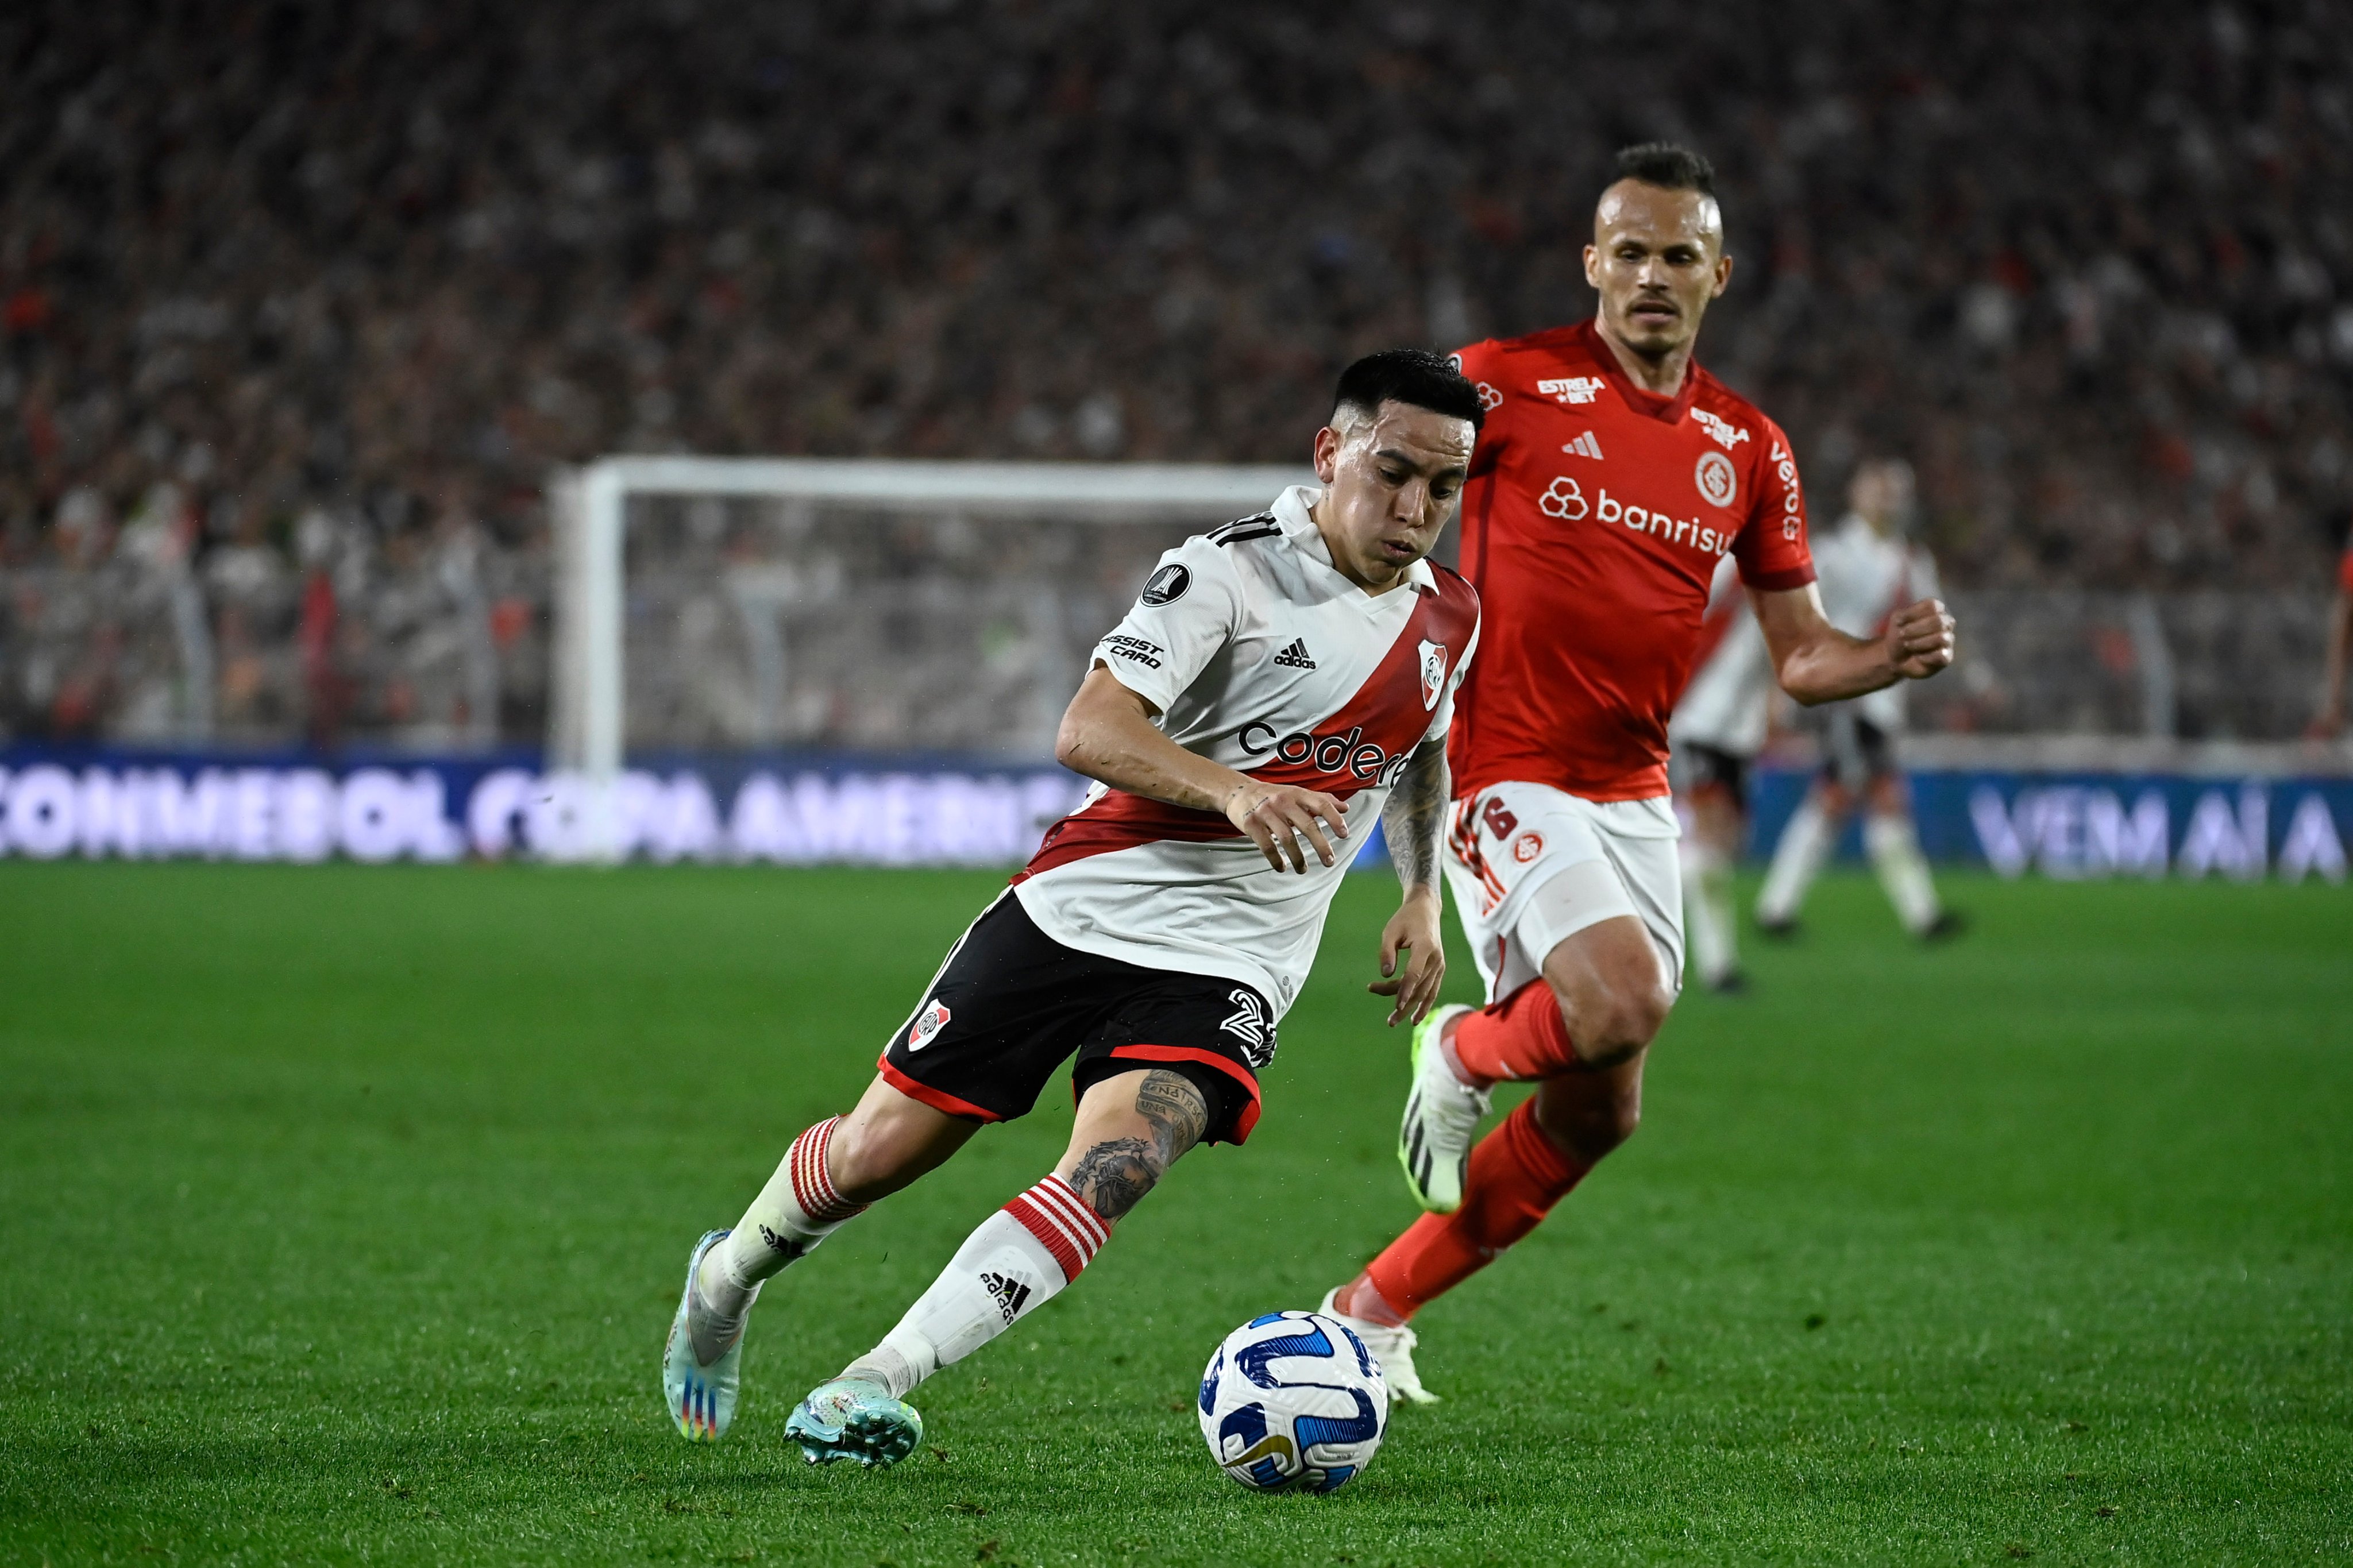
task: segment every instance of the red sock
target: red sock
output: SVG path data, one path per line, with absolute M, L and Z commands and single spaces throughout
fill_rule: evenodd
M 1534 1099 L 1525 1102 L 1477 1144 L 1471 1156 L 1463 1204 L 1452 1215 L 1424 1215 L 1368 1265 L 1361 1279 L 1400 1321 L 1479 1269 L 1530 1232 L 1589 1169 L 1554 1143 L 1536 1124 Z M 1341 1310 L 1349 1311 L 1356 1281 L 1335 1302 Z
M 1577 1054 L 1568 1035 L 1557 999 L 1543 979 L 1529 982 L 1503 1001 L 1461 1018 L 1450 1038 L 1455 1059 L 1468 1075 L 1483 1085 L 1501 1080 L 1532 1080 L 1556 1076 L 1578 1065 Z

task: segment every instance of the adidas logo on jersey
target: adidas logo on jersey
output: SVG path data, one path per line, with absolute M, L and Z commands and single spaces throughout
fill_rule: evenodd
M 1282 530 L 1271 511 L 1233 521 L 1210 531 L 1208 535 L 1212 542 L 1223 546 L 1256 539 L 1279 535 Z
M 1004 1321 L 1008 1325 L 1014 1321 L 1023 1305 L 1032 1293 L 1031 1286 L 1001 1273 L 990 1272 L 980 1275 L 980 1281 L 999 1310 Z
M 1275 655 L 1272 661 L 1276 665 L 1308 670 L 1315 669 L 1317 665 L 1306 648 L 1303 637 L 1293 641 Z
M 1603 456 L 1595 433 L 1588 429 L 1571 442 L 1563 446 L 1562 450 L 1566 453 L 1602 461 Z

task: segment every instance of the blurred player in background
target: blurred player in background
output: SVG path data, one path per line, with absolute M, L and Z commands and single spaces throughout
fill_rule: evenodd
M 914 1447 L 923 1422 L 903 1399 L 924 1378 L 976 1351 L 1068 1286 L 1172 1163 L 1200 1142 L 1244 1142 L 1259 1117 L 1258 1073 L 1274 1055 L 1276 1028 L 1304 981 L 1358 828 L 1379 817 L 1406 891 L 1379 953 L 1392 1025 L 1425 1016 L 1443 980 L 1438 863 L 1453 693 L 1478 640 L 1478 597 L 1461 576 L 1423 561 L 1455 507 L 1483 413 L 1473 388 L 1435 354 L 1396 350 L 1359 361 L 1345 373 L 1314 455 L 1324 489 L 1292 488 L 1265 513 L 1193 538 L 1165 555 L 1124 622 L 1103 639 L 1060 729 L 1058 759 L 1098 782 L 1082 806 L 1050 831 L 1027 868 L 961 938 L 883 1055 L 857 1108 L 805 1130 L 733 1230 L 708 1233 L 695 1247 L 663 1358 L 664 1400 L 683 1436 L 712 1442 L 733 1421 L 745 1321 L 762 1285 L 865 1208 L 944 1163 L 984 1124 L 1026 1115 L 1052 1072 L 1074 1055 L 1075 1126 L 1060 1163 L 979 1226 L 892 1331 L 799 1404 L 786 1429 L 811 1462 L 896 1463 Z
M 1802 703 L 1826 702 L 1933 674 L 1951 659 L 1952 621 L 1934 600 L 1905 606 L 1876 637 L 1853 637 L 1829 624 L 1815 592 L 1797 469 L 1784 432 L 1692 361 L 1702 316 L 1732 275 L 1710 164 L 1688 149 L 1655 144 L 1626 149 L 1597 205 L 1584 273 L 1600 298 L 1592 320 L 1518 339 L 1477 342 L 1456 356 L 1489 411 L 1464 493 L 1461 563 L 1484 597 L 1486 651 L 1466 686 L 1450 750 L 1454 774 L 1446 872 L 1491 1005 L 1440 1009 L 1418 1029 L 1398 1155 L 1425 1216 L 1324 1301 L 1366 1337 L 1398 1396 L 1428 1401 L 1413 1362 L 1412 1314 L 1510 1247 L 1637 1125 L 1643 1057 L 1681 989 L 1683 952 L 1676 820 L 1668 796 L 1668 719 L 1692 672 L 1718 561 L 1736 561 L 1778 682 Z M 1472 1152 L 1494 1082 L 1537 1079 L 1542 1087 Z
M 1817 717 L 1824 752 L 1821 771 L 1781 835 L 1756 909 L 1759 929 L 1777 937 L 1794 933 L 1806 894 L 1858 802 L 1864 808 L 1863 838 L 1868 859 L 1907 933 L 1925 941 L 1952 934 L 1960 923 L 1940 902 L 1913 822 L 1909 792 L 1895 752 L 1905 718 L 1905 689 L 1897 683 L 1825 708 Z M 1831 625 L 1858 637 L 1880 636 L 1905 606 L 1939 593 L 1934 564 L 1927 552 L 1906 540 L 1915 505 L 1914 471 L 1899 458 L 1860 464 L 1850 487 L 1850 512 L 1814 550 L 1821 602 Z
M 1746 984 L 1739 963 L 1733 879 L 1746 831 L 1748 771 L 1767 739 L 1774 674 L 1764 639 L 1740 584 L 1735 559 L 1720 560 L 1703 626 L 1699 668 L 1676 708 L 1668 730 L 1673 751 L 1670 770 L 1683 830 L 1679 857 L 1694 970 L 1709 989 L 1729 993 L 1743 990 Z
M 2338 563 L 2337 587 L 2331 606 L 2324 668 L 2323 695 L 2314 721 L 2307 732 L 2314 739 L 2332 739 L 2343 733 L 2348 663 L 2353 661 L 2353 533 L 2349 533 Z

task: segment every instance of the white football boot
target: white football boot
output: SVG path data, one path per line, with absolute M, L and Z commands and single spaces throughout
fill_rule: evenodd
M 691 1252 L 682 1296 L 670 1330 L 663 1358 L 662 1381 L 665 1404 L 681 1436 L 691 1441 L 715 1443 L 728 1431 L 738 1403 L 743 1334 L 739 1331 L 723 1350 L 712 1342 L 709 1310 L 702 1303 L 696 1279 L 705 1254 L 731 1233 L 717 1229 L 703 1236 Z
M 1447 1062 L 1441 1042 L 1445 1026 L 1474 1010 L 1461 1004 L 1434 1009 L 1414 1030 L 1411 1044 L 1413 1077 L 1400 1130 L 1398 1154 L 1414 1200 L 1427 1212 L 1451 1213 L 1461 1205 L 1468 1159 L 1478 1128 L 1490 1110 L 1491 1093 L 1461 1083 Z
M 1378 1363 L 1390 1395 L 1420 1405 L 1438 1402 L 1440 1396 L 1426 1388 L 1420 1381 L 1412 1358 L 1418 1337 L 1409 1327 L 1384 1325 L 1340 1312 L 1334 1305 L 1336 1289 L 1327 1291 L 1316 1310 L 1343 1323 L 1357 1335 Z

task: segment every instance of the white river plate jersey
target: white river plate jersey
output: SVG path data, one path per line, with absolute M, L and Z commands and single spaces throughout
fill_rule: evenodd
M 1755 757 L 1767 739 L 1774 677 L 1767 647 L 1731 556 L 1719 562 L 1703 626 L 1702 647 L 1696 669 L 1672 717 L 1668 732 L 1677 744 L 1705 744 L 1738 757 Z
M 1096 784 L 1080 807 L 1050 830 L 1013 889 L 1039 928 L 1063 945 L 1153 968 L 1231 978 L 1257 988 L 1282 1016 L 1294 1000 L 1312 963 L 1329 903 L 1413 750 L 1447 731 L 1454 693 L 1477 644 L 1477 594 L 1454 572 L 1416 563 L 1405 585 L 1371 595 L 1337 572 L 1307 510 L 1317 491 L 1293 486 L 1267 512 L 1195 537 L 1165 554 L 1127 617 L 1096 647 L 1092 660 L 1161 710 L 1160 728 L 1183 747 L 1264 781 L 1324 791 L 1346 801 L 1350 837 L 1326 868 L 1310 852 L 1305 874 L 1275 870 L 1222 814 L 1185 809 Z
M 1834 531 L 1816 542 L 1815 558 L 1825 617 L 1840 630 L 1865 638 L 1883 636 L 1894 612 L 1905 605 L 1941 593 L 1933 560 L 1926 551 L 1904 541 L 1882 537 L 1860 516 L 1849 513 Z M 1852 700 L 1859 716 L 1889 732 L 1900 731 L 1905 723 L 1905 681 L 1900 681 Z

